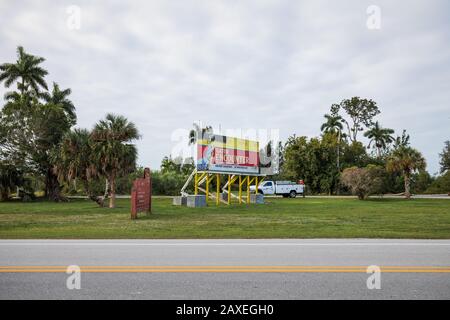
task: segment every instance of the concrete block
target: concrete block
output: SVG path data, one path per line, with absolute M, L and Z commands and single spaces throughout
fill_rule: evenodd
M 183 206 L 187 205 L 187 197 L 185 196 L 178 196 L 173 198 L 173 205 Z
M 189 195 L 185 198 L 187 198 L 187 206 L 190 207 L 205 207 L 206 205 L 206 196 L 204 195 Z
M 260 204 L 264 204 L 264 195 L 262 194 L 251 194 L 250 197 L 250 203 Z
M 221 199 L 225 201 L 228 201 L 228 193 L 222 192 L 221 195 Z

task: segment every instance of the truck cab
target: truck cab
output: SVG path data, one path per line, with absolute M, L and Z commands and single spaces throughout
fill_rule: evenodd
M 274 195 L 275 193 L 274 182 L 272 181 L 266 181 L 261 184 L 260 184 L 258 188 L 258 192 L 262 193 L 266 195 Z

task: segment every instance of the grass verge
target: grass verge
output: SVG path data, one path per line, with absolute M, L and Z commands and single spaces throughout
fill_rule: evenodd
M 331 199 L 327 198 L 267 199 L 266 205 L 252 205 L 212 206 L 205 208 L 192 208 L 172 206 L 171 199 L 153 199 L 153 213 L 148 216 L 141 214 L 138 220 L 130 220 L 130 199 L 119 199 L 115 209 L 99 208 L 93 202 L 86 200 L 73 200 L 68 203 L 36 202 L 28 203 L 14 202 L 0 202 L 0 239 L 26 238 L 40 239 L 53 238 L 75 239 L 164 238 L 354 238 L 409 238 L 450 239 L 450 200 L 426 199 L 403 200 L 399 199 L 374 199 L 363 201 L 352 199 Z

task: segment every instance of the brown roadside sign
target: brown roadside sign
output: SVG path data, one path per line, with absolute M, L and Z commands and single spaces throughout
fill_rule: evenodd
M 151 211 L 151 182 L 150 169 L 145 167 L 144 173 L 144 177 L 136 179 L 133 183 L 131 194 L 131 219 L 137 219 L 139 212 L 143 212 L 150 213 Z

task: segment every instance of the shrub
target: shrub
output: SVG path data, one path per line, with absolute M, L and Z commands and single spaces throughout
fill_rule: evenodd
M 436 178 L 428 188 L 428 189 L 424 192 L 429 194 L 444 193 L 450 194 L 450 171 L 447 171 L 446 173 Z
M 377 193 L 381 192 L 382 185 L 382 181 L 381 177 L 383 173 L 383 169 L 378 166 L 370 165 L 364 168 L 352 167 L 344 170 L 341 176 L 341 180 L 342 184 L 346 186 L 351 190 L 352 194 L 357 195 L 360 200 L 366 199 L 370 194 Z

